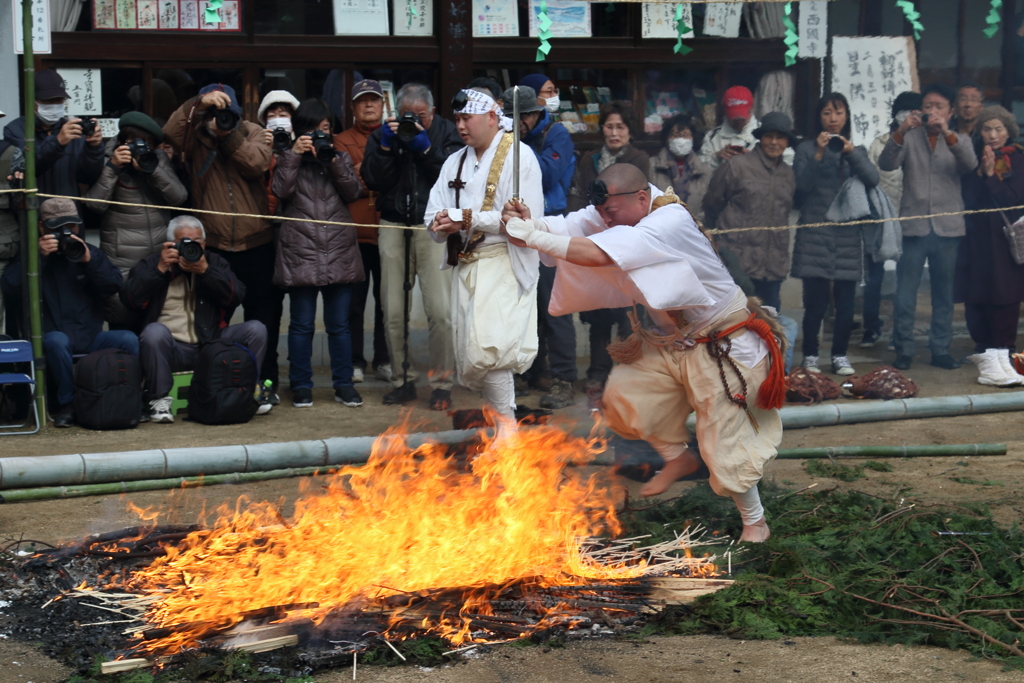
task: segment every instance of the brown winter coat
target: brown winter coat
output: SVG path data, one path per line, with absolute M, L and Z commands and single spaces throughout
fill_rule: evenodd
M 655 156 L 651 158 L 649 178 L 651 183 L 664 192 L 671 185 L 674 191 L 686 204 L 693 216 L 701 222 L 704 218 L 703 202 L 713 173 L 711 168 L 701 160 L 695 151 L 686 156 L 686 162 L 692 172 L 688 180 L 684 185 L 675 159 L 666 146 Z
M 585 208 L 589 203 L 587 196 L 587 191 L 591 183 L 598 177 L 597 164 L 604 146 L 585 154 L 581 157 L 577 166 L 575 178 L 567 200 L 568 211 L 571 212 Z M 628 144 L 624 149 L 623 153 L 616 163 L 629 163 L 639 168 L 647 178 L 650 170 L 650 158 L 648 154 Z
M 271 189 L 283 204 L 282 216 L 308 219 L 308 221 L 282 221 L 277 247 L 273 284 L 285 287 L 320 286 L 364 281 L 365 277 L 356 237 L 356 229 L 352 227 L 320 224 L 316 221 L 353 222 L 347 204 L 359 197 L 362 187 L 350 157 L 346 152 L 339 152 L 328 166 L 307 155 L 299 155 L 288 149 L 277 161 Z
M 362 127 L 357 122 L 354 126 L 336 135 L 333 141 L 335 149 L 347 152 L 352 159 L 357 174 L 359 174 L 365 152 L 367 141 L 373 131 Z M 376 209 L 375 204 L 377 193 L 367 190 L 364 183 L 359 199 L 349 204 L 353 222 L 363 224 L 379 224 L 380 216 Z M 357 228 L 358 241 L 362 243 L 377 244 L 378 228 Z M 363 178 L 359 175 L 361 183 Z
M 242 120 L 237 129 L 223 138 L 217 138 L 208 130 L 204 121 L 205 109 L 201 109 L 199 98 L 188 100 L 173 114 L 163 129 L 165 137 L 181 156 L 192 182 L 192 206 L 198 209 L 232 213 L 268 215 L 269 208 L 263 174 L 269 170 L 272 152 L 264 140 L 264 128 Z M 265 219 L 199 214 L 205 229 L 207 246 L 228 251 L 243 251 L 270 243 L 273 238 L 270 221 Z M 215 153 L 216 157 L 200 178 L 196 177 L 203 169 L 208 156 Z
M 795 191 L 795 177 L 792 168 L 781 160 L 774 166 L 758 145 L 752 152 L 733 157 L 719 166 L 712 177 L 708 191 L 704 198 L 705 226 L 717 229 L 787 225 Z M 757 230 L 716 235 L 716 241 L 734 252 L 739 258 L 742 268 L 750 278 L 777 281 L 785 280 L 789 272 L 790 254 L 789 250 L 790 238 L 788 230 Z

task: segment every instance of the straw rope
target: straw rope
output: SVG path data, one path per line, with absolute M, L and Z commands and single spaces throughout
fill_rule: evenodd
M 823 227 L 845 227 L 880 223 L 887 221 L 907 221 L 991 213 L 995 212 L 1024 210 L 1024 205 L 1005 207 L 967 210 L 920 215 L 894 217 L 886 219 L 871 218 L 844 222 L 823 222 L 793 225 L 750 227 L 708 230 L 709 234 L 724 234 L 763 230 L 776 231 Z M 426 226 L 381 225 L 319 220 L 315 221 L 305 218 L 226 212 L 196 209 L 187 209 L 188 213 L 264 219 L 274 221 L 310 222 L 319 224 L 363 228 L 390 228 L 416 230 L 426 230 Z M 0 193 L 20 192 L 25 193 L 34 193 L 43 198 L 60 198 L 88 202 L 95 202 L 113 205 L 180 211 L 181 207 L 141 204 L 98 199 L 41 193 L 36 190 L 14 189 L 12 190 L 0 190 Z

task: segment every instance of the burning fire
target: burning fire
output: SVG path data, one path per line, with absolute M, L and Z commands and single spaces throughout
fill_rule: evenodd
M 270 606 L 316 603 L 317 608 L 297 613 L 318 623 L 332 610 L 356 607 L 381 598 L 443 587 L 465 588 L 463 611 L 484 610 L 486 588 L 529 578 L 544 586 L 577 584 L 580 578 L 600 580 L 633 578 L 643 573 L 642 563 L 601 563 L 585 555 L 580 541 L 598 533 L 619 533 L 610 482 L 567 466 L 585 464 L 604 449 L 600 440 L 579 439 L 549 426 L 508 432 L 485 440 L 479 455 L 463 467 L 440 445 L 425 445 L 411 452 L 398 431 L 380 437 L 366 466 L 347 467 L 330 476 L 322 490 L 309 490 L 296 502 L 294 516 L 285 520 L 272 502 L 251 503 L 243 497 L 233 507 L 221 507 L 210 529 L 195 532 L 130 579 L 130 591 L 159 595 L 145 618 L 153 627 L 172 627 L 165 636 L 138 644 L 142 651 L 169 654 L 194 645 L 208 627 L 226 628 L 242 620 L 244 613 Z M 423 624 L 424 631 L 438 633 L 457 643 L 470 638 L 466 625 L 455 615 Z

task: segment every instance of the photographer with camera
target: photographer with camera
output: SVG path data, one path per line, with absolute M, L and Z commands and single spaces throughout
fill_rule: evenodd
M 407 281 L 411 286 L 418 277 L 429 329 L 431 409 L 446 410 L 450 407 L 450 392 L 453 381 L 454 361 L 451 314 L 451 273 L 436 266 L 445 259 L 446 245 L 433 240 L 427 232 L 388 228 L 380 231 L 378 242 L 381 261 L 381 290 L 389 352 L 392 363 L 392 390 L 383 397 L 386 405 L 405 403 L 416 400 L 415 380 L 418 374 L 411 366 L 405 371 L 402 364 L 411 363 L 405 355 L 408 296 L 404 288 Z M 432 93 L 424 84 L 408 83 L 397 92 L 398 116 L 392 116 L 369 137 L 361 172 L 368 189 L 379 193 L 376 202 L 382 226 L 421 227 L 430 192 L 446 159 L 464 146 L 453 123 L 436 116 Z
M 80 197 L 79 184 L 90 186 L 97 180 L 103 168 L 104 154 L 101 129 L 94 118 L 83 119 L 68 115 L 64 103 L 68 96 L 63 79 L 52 68 L 35 72 L 36 117 L 35 122 L 35 147 L 37 186 L 41 193 Z M 25 117 L 19 117 L 8 123 L 4 130 L 4 142 L 23 150 L 25 146 Z
M 231 87 L 220 83 L 203 87 L 196 98 L 187 101 L 173 114 L 162 131 L 179 153 L 181 162 L 191 179 L 192 206 L 197 209 L 221 212 L 228 215 L 203 215 L 208 250 L 225 259 L 238 280 L 245 284 L 246 296 L 242 303 L 245 321 L 259 320 L 267 330 L 267 349 L 258 375 L 273 384 L 268 396 L 270 404 L 278 404 L 277 387 L 279 374 L 277 349 L 284 293 L 270 281 L 275 259 L 274 233 L 269 219 L 243 217 L 236 214 L 268 215 L 269 209 L 264 177 L 270 166 L 272 154 L 262 126 L 241 120 L 242 110 Z
M 195 216 L 183 215 L 171 220 L 166 230 L 166 239 L 160 253 L 148 256 L 133 267 L 119 296 L 125 306 L 144 315 L 145 326 L 139 338 L 141 359 L 151 420 L 155 423 L 174 423 L 171 402 L 172 372 L 194 371 L 201 345 L 219 339 L 235 340 L 251 351 L 258 366 L 264 359 L 268 336 L 264 323 L 254 320 L 231 326 L 225 325 L 246 296 L 247 288 L 235 275 L 226 260 L 207 248 L 207 237 L 202 223 Z
M 101 215 L 100 247 L 125 277 L 131 268 L 142 259 L 161 250 L 170 216 L 166 210 L 147 207 L 157 205 L 181 206 L 187 198 L 187 191 L 176 175 L 166 154 L 156 148 L 163 140 L 163 132 L 154 120 L 141 112 L 128 112 L 118 120 L 119 134 L 107 144 L 107 162 L 99 178 L 86 193 L 84 197 L 121 202 L 144 206 L 122 206 L 86 201 L 87 208 Z
M 109 298 L 117 293 L 123 281 L 120 273 L 99 247 L 86 244 L 79 234 L 82 221 L 72 200 L 55 198 L 41 201 L 38 249 L 40 254 L 40 286 L 42 294 L 43 344 L 48 378 L 55 389 L 56 409 L 52 416 L 55 427 L 69 427 L 75 423 L 74 409 L 73 354 L 85 354 L 102 349 L 115 348 L 136 356 L 139 352 L 138 338 L 134 333 L 124 330 L 103 331 L 104 305 Z M 22 260 L 13 262 L 4 272 L 2 282 L 4 297 L 20 301 L 22 294 Z
M 278 198 L 273 195 L 270 188 L 276 164 L 279 156 L 291 148 L 294 138 L 292 119 L 300 103 L 289 91 L 275 90 L 269 92 L 263 99 L 258 109 L 257 120 L 264 128 L 264 141 L 273 149 L 269 167 L 265 175 L 265 182 L 270 215 L 277 215 Z
M 298 108 L 293 120 L 297 138 L 291 150 L 281 155 L 272 184 L 272 192 L 282 201 L 283 215 L 304 221 L 283 221 L 279 238 L 274 276 L 275 284 L 289 289 L 290 319 L 288 334 L 289 378 L 295 407 L 311 407 L 313 385 L 312 348 L 318 296 L 323 296 L 323 314 L 328 338 L 335 400 L 349 407 L 361 406 L 363 400 L 353 386 L 352 350 L 348 319 L 353 284 L 365 279 L 354 226 L 324 225 L 321 221 L 353 222 L 347 205 L 360 196 L 362 187 L 349 153 L 335 151 L 331 134 L 333 115 L 328 103 L 316 98 L 304 101 Z

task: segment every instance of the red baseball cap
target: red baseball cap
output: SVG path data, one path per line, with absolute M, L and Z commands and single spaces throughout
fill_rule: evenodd
M 725 91 L 723 99 L 726 120 L 731 120 L 737 118 L 749 118 L 753 105 L 753 95 L 748 88 L 741 86 L 733 86 Z

